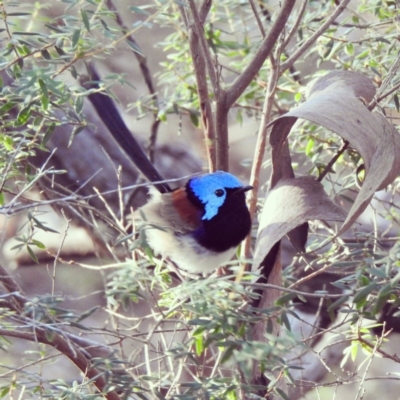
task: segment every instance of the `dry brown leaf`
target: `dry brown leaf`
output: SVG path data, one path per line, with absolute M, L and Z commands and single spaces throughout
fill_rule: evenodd
M 304 176 L 297 178 L 289 178 L 280 180 L 273 189 L 269 192 L 265 202 L 261 216 L 256 245 L 256 251 L 254 259 L 253 267 L 256 271 L 275 243 L 295 228 L 308 221 L 315 220 L 320 220 L 343 221 L 346 217 L 347 213 L 330 199 L 323 189 L 323 185 L 314 178 L 309 176 Z
M 400 173 L 400 136 L 396 129 L 379 113 L 369 111 L 365 104 L 371 101 L 375 93 L 375 89 L 370 79 L 358 73 L 345 71 L 335 71 L 319 79 L 314 85 L 306 102 L 271 123 L 273 127 L 270 137 L 272 152 L 273 174 L 271 180 L 271 187 L 277 184 L 279 180 L 290 176 L 292 172 L 285 147 L 285 141 L 292 127 L 298 118 L 306 119 L 322 126 L 336 133 L 349 142 L 360 154 L 364 161 L 366 172 L 366 177 L 361 189 L 347 217 L 340 230 L 340 234 L 348 229 L 365 209 L 376 191 L 384 188 L 394 180 Z

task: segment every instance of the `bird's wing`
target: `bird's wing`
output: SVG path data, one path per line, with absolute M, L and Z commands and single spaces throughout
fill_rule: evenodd
M 185 188 L 180 188 L 171 193 L 161 194 L 154 189 L 150 190 L 151 197 L 148 203 L 142 207 L 139 211 L 143 213 L 147 222 L 163 228 L 170 229 L 175 233 L 184 234 L 194 231 L 201 223 L 201 215 L 200 210 L 193 205 L 187 198 Z

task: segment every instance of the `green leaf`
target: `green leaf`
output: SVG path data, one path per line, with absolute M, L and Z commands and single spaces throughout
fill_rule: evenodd
M 375 39 L 378 42 L 382 42 L 390 45 L 391 43 L 392 42 L 387 39 L 383 37 L 379 37 Z
M 199 335 L 194 338 L 196 354 L 199 356 L 203 353 L 204 349 L 204 340 L 202 335 Z
M 157 117 L 160 121 L 165 122 L 167 121 L 166 111 L 163 108 L 161 111 L 160 109 L 157 115 Z
M 40 79 L 39 77 L 38 82 L 43 94 L 46 95 L 47 98 L 49 95 L 46 83 L 45 83 L 41 77 Z
M 364 51 L 359 54 L 354 58 L 358 59 L 363 59 L 369 56 L 371 51 L 372 50 L 368 49 Z
M 353 362 L 354 362 L 357 356 L 359 345 L 360 344 L 356 341 L 352 341 L 351 348 L 351 358 Z
M 4 192 L 0 192 L 0 206 L 4 206 L 5 202 L 5 199 Z
M 70 72 L 73 78 L 76 79 L 78 78 L 78 74 L 76 70 L 75 66 L 71 66 L 70 68 Z
M 338 308 L 349 299 L 349 295 L 345 295 L 341 297 L 329 306 L 328 311 L 328 312 L 336 310 Z
M 54 46 L 55 49 L 60 56 L 65 56 L 66 54 L 62 48 L 58 46 Z
M 147 11 L 139 7 L 134 6 L 130 6 L 129 9 L 135 13 L 146 15 L 150 15 L 151 14 Z
M 285 400 L 290 400 L 289 398 L 282 389 L 277 388 L 273 389 L 278 393 L 279 397 L 280 397 Z
M 277 305 L 283 305 L 293 299 L 297 297 L 297 294 L 295 293 L 287 293 L 285 294 L 279 298 L 276 302 Z
M 303 98 L 303 94 L 301 92 L 297 92 L 294 97 L 294 100 L 297 102 L 301 102 Z
M 291 328 L 290 322 L 287 316 L 287 313 L 283 311 L 281 314 L 280 319 L 281 319 L 281 323 L 285 325 L 286 329 L 287 328 L 290 332 Z
M 33 14 L 26 12 L 13 12 L 9 13 L 8 11 L 7 16 L 7 17 L 14 16 L 29 16 Z
M 7 102 L 1 107 L 0 108 L 0 115 L 5 114 L 10 110 L 17 105 L 17 103 L 11 102 Z
M 199 119 L 195 112 L 193 114 L 191 111 L 190 115 L 190 119 L 193 125 L 198 128 L 199 126 Z
M 203 319 L 199 318 L 197 319 L 193 319 L 189 321 L 188 322 L 189 325 L 209 325 L 211 321 L 208 319 Z
M 75 48 L 77 45 L 80 38 L 81 32 L 81 30 L 80 29 L 76 29 L 73 33 L 71 41 L 72 41 L 72 45 L 71 43 L 72 48 Z
M 357 303 L 365 299 L 372 291 L 376 289 L 377 285 L 375 282 L 372 283 L 363 288 L 359 291 L 357 293 L 354 297 L 354 303 Z
M 27 246 L 27 250 L 29 255 L 31 258 L 35 263 L 39 263 L 38 259 L 36 255 L 33 251 L 30 246 Z
M 1 388 L 0 394 L 0 398 L 3 398 L 4 397 L 10 392 L 11 388 L 11 384 L 8 386 L 4 386 L 6 387 Z
M 131 47 L 134 52 L 142 56 L 144 56 L 144 54 L 141 50 L 137 43 L 132 41 L 133 40 L 126 39 L 127 44 Z
M 68 145 L 68 147 L 70 147 L 76 135 L 78 135 L 81 131 L 85 129 L 85 126 L 79 125 L 74 127 L 72 132 L 70 138 Z
M 12 33 L 15 35 L 32 36 L 42 36 L 42 34 L 37 32 L 27 32 L 21 31 L 17 31 Z
M 88 16 L 86 11 L 82 9 L 81 10 L 81 14 L 82 20 L 84 24 L 84 25 L 88 32 L 90 32 L 90 24 Z
M 42 96 L 40 97 L 41 103 L 42 101 L 42 106 L 44 110 L 47 110 L 49 106 L 50 101 L 49 96 L 49 92 L 47 89 L 46 83 L 42 80 L 44 79 L 39 78 L 39 84 L 40 88 L 42 91 Z
M 79 322 L 92 315 L 98 310 L 101 309 L 101 306 L 95 306 L 85 311 L 81 314 L 79 316 L 76 322 Z
M 46 146 L 47 143 L 51 137 L 54 131 L 56 124 L 53 122 L 47 129 L 43 136 L 42 143 L 43 146 Z
M 347 45 L 346 43 L 345 49 L 345 53 L 350 56 L 354 55 L 354 45 L 352 43 L 348 43 Z
M 83 96 L 77 96 L 75 100 L 75 104 L 74 105 L 75 111 L 77 114 L 81 114 L 83 107 Z
M 43 231 L 48 232 L 55 233 L 59 233 L 59 232 L 53 229 L 46 226 L 40 221 L 32 215 L 30 214 L 28 214 L 28 218 L 35 222 L 35 227 L 36 227 L 43 230 Z
M 42 249 L 46 249 L 46 246 L 41 242 L 37 240 L 34 240 L 33 238 L 32 243 L 33 244 L 39 248 Z
M 45 50 L 41 50 L 41 54 L 44 59 L 49 60 L 51 59 L 51 56 L 48 50 L 44 49 Z
M 4 136 L 3 142 L 6 149 L 6 150 L 10 151 L 14 149 L 14 143 L 13 139 L 9 136 Z
M 25 107 L 20 111 L 14 124 L 14 126 L 18 127 L 26 124 L 28 121 L 30 117 L 31 113 L 31 106 L 29 105 Z
M 223 364 L 227 362 L 232 356 L 235 349 L 235 346 L 231 346 L 227 348 L 227 349 L 224 353 L 222 358 L 221 359 L 221 364 Z
M 306 146 L 305 153 L 308 157 L 311 157 L 313 152 L 312 151 L 314 147 L 315 141 L 313 138 L 310 138 Z

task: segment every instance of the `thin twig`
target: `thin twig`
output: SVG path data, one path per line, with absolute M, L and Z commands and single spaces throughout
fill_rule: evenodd
M 325 298 L 337 299 L 343 297 L 344 295 L 343 293 L 339 294 L 319 293 L 313 293 L 300 291 L 292 289 L 291 288 L 293 285 L 290 287 L 283 287 L 278 285 L 266 283 L 258 283 L 240 282 L 244 286 L 248 286 L 261 289 L 274 290 L 290 293 L 296 294 L 300 296 L 327 299 Z
M 149 22 L 155 18 L 161 13 L 163 12 L 168 5 L 166 2 L 165 4 L 159 7 L 155 13 L 150 15 L 149 17 L 145 19 L 141 25 L 137 26 L 121 36 L 121 37 L 108 44 L 104 46 L 100 46 L 96 49 L 84 54 L 75 54 L 71 60 L 51 76 L 53 79 L 64 72 L 69 68 L 76 62 L 85 59 L 91 58 L 99 54 L 104 53 L 106 49 L 115 49 L 118 45 L 124 41 L 129 37 L 135 33 Z
M 43 205 L 51 205 L 61 203 L 67 203 L 74 202 L 78 203 L 77 206 L 83 206 L 82 201 L 86 201 L 98 197 L 98 194 L 94 194 L 85 196 L 81 196 L 76 193 L 72 193 L 62 198 L 48 200 L 34 201 L 24 197 L 24 201 L 30 201 L 30 203 L 21 205 L 18 203 L 13 202 L 7 205 L 0 207 L 0 214 L 10 215 L 29 209 L 37 207 Z M 123 191 L 130 190 L 142 187 L 148 187 L 154 184 L 161 183 L 173 182 L 177 182 L 183 179 L 187 179 L 193 177 L 193 173 L 179 178 L 164 180 L 150 183 L 146 182 L 144 183 L 126 186 L 122 188 L 119 188 L 101 192 L 102 196 L 115 193 L 119 191 Z M 92 207 L 85 205 L 87 209 L 97 210 Z M 44 173 L 52 171 L 50 170 L 48 171 L 44 171 Z M 35 179 L 36 182 L 39 178 Z
M 288 44 L 294 35 L 298 30 L 298 28 L 305 12 L 308 1 L 309 0 L 303 0 L 299 11 L 294 24 L 286 37 L 282 45 L 282 49 L 285 49 Z
M 331 171 L 331 169 L 338 159 L 345 151 L 348 147 L 349 146 L 349 142 L 348 141 L 344 141 L 342 146 L 335 155 L 329 162 L 319 176 L 317 180 L 320 182 L 324 179 L 327 174 Z
M 291 67 L 299 58 L 304 52 L 308 50 L 321 35 L 326 30 L 327 30 L 332 23 L 344 10 L 350 1 L 351 0 L 342 0 L 342 1 L 333 12 L 320 27 L 310 38 L 306 40 L 302 46 L 289 57 L 285 62 L 281 64 L 280 68 L 282 73 Z
M 215 94 L 218 96 L 219 83 L 217 77 L 216 69 L 210 51 L 210 49 L 207 43 L 204 33 L 204 29 L 194 0 L 188 0 L 193 19 L 193 24 L 198 36 L 198 38 L 206 65 L 210 80 L 212 86 Z
M 379 97 L 379 93 L 383 92 L 388 86 L 393 77 L 397 72 L 400 66 L 400 51 L 395 61 L 391 66 L 385 78 L 380 87 L 378 92 L 368 106 L 368 110 L 371 111 L 378 103 L 381 99 L 389 95 L 389 94 L 382 95 L 380 99 Z M 397 86 L 399 86 L 400 82 L 399 82 Z M 390 90 L 393 91 L 393 88 Z M 387 92 L 388 93 L 391 91 Z
M 120 400 L 119 395 L 114 391 L 106 392 L 107 382 L 103 373 L 91 366 L 90 362 L 78 348 L 71 346 L 73 344 L 57 333 L 52 332 L 51 336 L 46 335 L 46 331 L 42 328 L 36 327 L 34 334 L 31 332 L 18 331 L 5 329 L 0 329 L 0 335 L 7 337 L 14 337 L 35 342 L 38 342 L 49 345 L 56 349 L 71 360 L 89 379 L 93 380 L 94 384 L 103 396 L 108 400 Z
M 197 88 L 200 104 L 200 109 L 204 131 L 209 169 L 211 172 L 216 170 L 216 158 L 215 127 L 210 98 L 208 90 L 207 79 L 206 66 L 201 47 L 199 44 L 199 36 L 197 30 L 192 27 L 189 27 L 187 22 L 187 28 L 189 33 L 190 50 L 193 62 L 192 64 L 194 69 L 197 84 Z M 182 7 L 180 7 L 183 20 L 187 21 L 186 10 Z
M 10 275 L 6 269 L 0 264 L 0 282 L 9 293 L 13 293 L 12 298 L 10 302 L 13 310 L 17 312 L 23 312 L 25 304 L 26 301 L 22 290 L 18 284 Z M 18 293 L 22 295 L 20 296 L 14 295 Z
M 62 208 L 61 212 L 67 224 L 59 247 L 58 248 L 57 253 L 54 259 L 53 264 L 53 273 L 51 274 L 52 286 L 52 296 L 54 296 L 55 292 L 56 274 L 57 266 L 61 251 L 64 245 L 64 243 L 68 234 L 69 229 L 71 220 L 67 218 L 65 214 L 63 209 Z
M 232 106 L 254 78 L 271 52 L 279 36 L 285 28 L 288 19 L 296 2 L 295 0 L 285 0 L 275 21 L 267 35 L 264 39 L 260 47 L 253 58 L 238 78 L 233 83 L 226 93 L 225 106 L 227 111 Z
M 254 2 L 254 0 L 248 0 L 250 4 L 252 10 L 258 26 L 262 36 L 264 38 L 266 34 L 264 27 L 260 18 L 258 12 L 257 8 Z
M 199 11 L 199 15 L 200 23 L 203 24 L 204 24 L 208 14 L 211 8 L 212 4 L 212 0 L 204 0 L 201 6 Z
M 279 75 L 278 76 L 279 69 L 274 58 L 270 57 L 271 61 L 271 66 L 269 80 L 264 103 L 260 126 L 257 137 L 257 140 L 254 152 L 254 160 L 252 164 L 250 179 L 250 183 L 253 187 L 253 189 L 248 195 L 247 201 L 251 217 L 253 219 L 255 214 L 258 197 L 258 192 L 260 185 L 260 174 L 265 153 L 267 141 L 267 134 L 268 130 L 267 126 L 270 119 L 274 100 L 274 96 Z M 251 236 L 248 236 L 243 245 L 243 257 L 250 259 L 251 240 Z

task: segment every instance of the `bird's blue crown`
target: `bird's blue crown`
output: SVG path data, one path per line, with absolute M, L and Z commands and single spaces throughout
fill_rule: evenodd
M 192 178 L 188 183 L 189 186 L 193 193 L 201 202 L 204 206 L 205 212 L 202 218 L 204 220 L 209 220 L 216 216 L 220 207 L 224 204 L 227 194 L 226 189 L 238 189 L 244 186 L 233 174 L 221 171 L 216 172 Z

